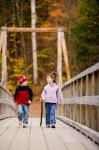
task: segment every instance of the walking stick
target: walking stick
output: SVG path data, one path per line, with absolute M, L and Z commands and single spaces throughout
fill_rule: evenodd
M 40 123 L 40 127 L 42 125 L 42 121 L 43 113 L 43 101 L 41 99 L 41 110 Z

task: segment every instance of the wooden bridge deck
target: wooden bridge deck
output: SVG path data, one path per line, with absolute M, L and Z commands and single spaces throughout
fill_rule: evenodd
M 55 129 L 50 128 L 46 128 L 44 124 L 41 128 L 39 125 L 39 118 L 29 118 L 29 127 L 27 128 L 23 128 L 18 126 L 18 123 L 17 118 L 9 118 L 1 121 L 0 122 L 0 150 L 99 150 L 99 146 L 94 143 L 89 139 L 71 127 L 60 121 L 57 121 L 57 124 Z

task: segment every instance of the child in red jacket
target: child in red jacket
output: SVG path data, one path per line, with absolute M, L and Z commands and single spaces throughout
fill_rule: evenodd
M 22 75 L 24 76 L 20 76 L 18 79 L 19 84 L 20 84 L 16 89 L 14 97 L 16 104 L 17 102 L 18 108 L 18 113 L 19 125 L 22 125 L 23 122 L 23 127 L 25 127 L 25 129 L 28 125 L 28 119 L 29 109 L 29 105 L 30 105 L 32 101 L 33 95 L 32 89 L 28 86 L 27 85 L 27 80 L 26 76 Z

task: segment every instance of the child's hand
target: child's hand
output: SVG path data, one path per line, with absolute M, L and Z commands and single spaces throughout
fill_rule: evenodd
M 43 102 L 42 98 L 40 96 L 40 102 Z
M 29 106 L 31 103 L 30 99 L 28 102 Z

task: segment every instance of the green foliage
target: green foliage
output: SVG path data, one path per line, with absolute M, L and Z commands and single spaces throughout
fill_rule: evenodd
M 80 18 L 76 23 L 74 28 L 73 28 L 75 52 L 76 54 L 76 61 L 79 68 L 79 71 L 81 71 L 94 64 L 99 61 L 99 1 L 95 0 L 80 0 L 79 2 L 79 6 Z
M 11 69 L 13 70 L 13 74 L 11 75 L 10 76 L 11 79 L 16 78 L 21 75 L 26 73 L 26 69 L 24 65 L 24 60 L 21 58 L 16 59 L 18 60 L 14 60 L 14 64 Z
M 20 57 L 16 59 L 11 57 L 10 56 L 9 54 L 8 57 L 8 67 L 7 68 L 10 75 L 9 74 L 9 79 L 7 85 L 10 91 L 13 93 L 14 90 L 16 86 L 17 82 L 17 78 L 21 75 L 27 75 L 27 72 L 30 71 L 31 67 L 32 69 L 32 64 L 29 65 L 27 69 L 25 66 L 24 59 Z M 31 85 L 32 83 L 31 79 L 32 77 L 31 73 L 27 76 L 28 80 L 28 84 Z
M 72 75 L 76 74 L 97 62 L 98 62 L 99 58 L 99 4 L 99 0 L 78 0 L 78 10 L 77 7 L 77 0 L 69 1 L 71 0 L 64 0 L 66 1 L 60 0 L 56 1 L 50 0 L 36 0 L 36 10 L 37 18 L 36 27 L 63 27 L 67 28 L 73 26 L 72 33 L 69 31 L 65 33 L 66 37 L 66 42 L 68 51 L 70 66 L 71 71 Z M 32 64 L 31 37 L 31 33 L 8 33 L 7 37 L 8 41 L 7 45 L 8 49 L 7 51 L 8 63 L 8 80 L 9 80 L 8 84 L 10 89 L 14 89 L 17 82 L 17 77 L 22 74 L 26 74 L 29 79 L 29 83 L 32 84 L 33 65 Z M 52 71 L 56 71 L 57 67 L 56 68 L 57 62 L 57 34 L 53 33 L 37 33 L 37 48 L 38 66 L 38 70 L 40 82 L 43 82 L 47 73 Z M 0 14 L 0 26 L 4 26 L 4 25 L 16 27 L 22 26 L 23 27 L 31 27 L 31 10 L 30 1 L 24 0 L 12 0 L 14 1 L 8 0 L 1 0 Z M 66 80 L 65 66 L 63 62 L 63 81 L 67 81 Z M 1 69 L 1 57 L 0 59 L 0 71 Z M 72 38 L 73 40 L 73 44 L 71 44 Z M 78 21 L 75 23 L 76 19 Z

